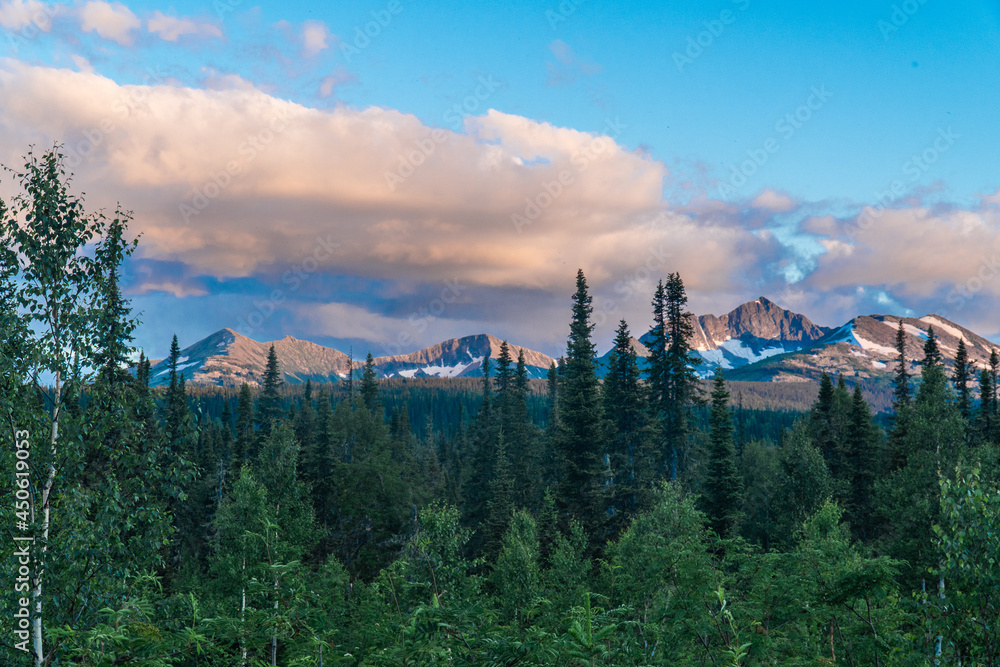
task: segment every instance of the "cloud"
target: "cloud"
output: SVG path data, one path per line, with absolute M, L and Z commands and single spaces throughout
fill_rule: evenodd
M 302 27 L 303 56 L 307 58 L 312 58 L 329 47 L 327 40 L 330 35 L 328 28 L 322 21 L 312 20 L 305 22 Z
M 208 23 L 200 23 L 190 18 L 184 17 L 168 16 L 157 10 L 147 19 L 147 29 L 151 34 L 155 34 L 165 41 L 176 42 L 181 36 L 192 35 L 203 38 L 223 38 L 223 33 L 218 26 Z
M 81 29 L 85 32 L 95 31 L 103 38 L 114 41 L 123 46 L 130 46 L 133 42 L 132 32 L 142 26 L 139 18 L 127 7 L 120 3 L 111 3 L 98 0 L 90 0 L 79 11 Z
M 40 0 L 5 0 L 0 2 L 0 27 L 13 31 L 20 31 L 32 25 L 44 32 L 48 32 L 51 28 L 52 18 L 61 10 L 61 5 L 50 5 Z
M 411 351 L 415 345 L 427 345 L 460 335 L 462 331 L 478 332 L 489 326 L 485 323 L 435 318 L 421 318 L 418 323 L 416 316 L 412 321 L 407 317 L 388 317 L 351 304 L 339 303 L 328 303 L 319 306 L 313 305 L 300 309 L 299 317 L 308 322 L 309 329 L 314 335 L 338 338 L 358 338 L 382 345 L 382 350 L 372 350 L 376 356 L 395 354 Z
M 453 306 L 428 335 L 456 335 L 456 327 L 509 328 L 557 350 L 576 268 L 583 268 L 592 286 L 603 341 L 623 316 L 638 330 L 649 323 L 649 299 L 656 282 L 670 271 L 681 271 L 695 311 L 722 313 L 744 300 L 764 293 L 829 325 L 854 308 L 886 309 L 887 298 L 916 310 L 966 288 L 964 318 L 1000 303 L 1000 210 L 991 194 L 974 207 L 895 205 L 868 225 L 828 215 L 828 207 L 800 202 L 769 189 L 744 202 L 720 202 L 702 197 L 682 206 L 669 203 L 662 192 L 670 173 L 664 164 L 615 141 L 619 131 L 613 119 L 602 132 L 585 132 L 490 109 L 445 129 L 426 125 L 414 116 L 382 107 L 315 109 L 282 100 L 240 81 L 199 90 L 172 85 L 123 86 L 93 73 L 45 68 L 0 59 L 0 162 L 17 165 L 27 146 L 64 141 L 78 189 L 88 193 L 88 208 L 111 207 L 118 201 L 135 210 L 134 231 L 144 233 L 139 252 L 144 259 L 183 264 L 183 272 L 144 277 L 139 290 L 164 290 L 180 297 L 204 293 L 210 282 L 252 278 L 261 284 L 283 286 L 282 277 L 328 245 L 340 245 L 313 265 L 309 303 L 344 303 L 333 276 L 382 286 L 382 294 L 324 310 L 308 321 L 319 335 L 360 337 L 354 324 L 373 339 L 398 336 L 407 319 L 447 279 L 468 284 L 467 300 Z M 782 276 L 793 266 L 804 276 L 791 290 Z M 977 274 L 996 260 L 997 276 L 984 279 Z M 298 309 L 305 291 L 289 296 L 288 309 Z M 816 248 L 803 262 L 803 248 Z
M 79 71 L 89 73 L 94 73 L 94 68 L 86 57 L 76 54 L 71 54 L 70 58 Z
M 82 188 L 106 206 L 119 200 L 136 209 L 136 229 L 145 233 L 140 251 L 147 257 L 184 262 L 194 274 L 233 278 L 295 263 L 321 239 L 334 238 L 344 248 L 328 271 L 428 284 L 457 276 L 470 283 L 562 291 L 580 266 L 596 284 L 612 285 L 645 264 L 650 249 L 667 248 L 674 260 L 656 268 L 660 275 L 681 266 L 690 285 L 735 290 L 748 275 L 759 279 L 759 261 L 774 254 L 775 243 L 743 229 L 737 217 L 722 212 L 698 216 L 672 209 L 661 197 L 666 166 L 616 143 L 610 136 L 564 128 L 493 110 L 466 120 L 462 131 L 432 129 L 415 117 L 385 108 L 316 110 L 281 100 L 255 89 L 198 90 L 171 86 L 121 86 L 98 75 L 34 67 L 6 60 L 0 66 L 0 89 L 19 93 L 0 95 L 0 147 L 13 165 L 28 142 L 65 141 Z
M 753 206 L 760 209 L 764 209 L 775 212 L 786 212 L 796 208 L 796 203 L 790 198 L 784 194 L 769 189 L 762 192 L 752 202 Z
M 357 77 L 349 72 L 342 66 L 337 66 L 332 73 L 321 80 L 319 93 L 321 98 L 326 98 L 333 94 L 336 88 L 343 85 L 357 81 Z

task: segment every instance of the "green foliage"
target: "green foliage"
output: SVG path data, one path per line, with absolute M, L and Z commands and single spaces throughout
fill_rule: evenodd
M 566 359 L 559 385 L 559 415 L 556 444 L 561 466 L 559 498 L 567 514 L 581 521 L 589 533 L 598 533 L 604 523 L 606 502 L 603 490 L 605 480 L 603 458 L 606 448 L 605 428 L 599 382 L 596 375 L 596 353 L 591 337 L 594 326 L 590 319 L 593 308 L 585 277 L 581 269 L 577 275 L 577 289 L 573 297 L 573 310 Z
M 729 406 L 729 397 L 721 367 L 717 367 L 714 378 L 714 384 L 711 396 L 711 409 L 708 462 L 705 480 L 702 489 L 702 506 L 714 531 L 721 536 L 727 536 L 739 520 L 742 497 L 742 480 L 737 469 L 733 439 L 733 427 Z
M 964 474 L 959 467 L 954 480 L 940 477 L 940 523 L 932 526 L 937 543 L 938 566 L 932 570 L 939 584 L 939 595 L 930 598 L 928 602 L 934 609 L 931 627 L 934 635 L 941 638 L 941 651 L 943 659 L 958 664 L 996 664 L 1000 656 L 1000 629 L 997 624 L 1000 614 L 1000 499 L 1000 492 L 993 486 L 984 488 L 978 467 Z
M 169 387 L 151 390 L 145 354 L 129 377 L 135 321 L 118 285 L 119 266 L 136 246 L 125 238 L 129 214 L 88 216 L 68 190 L 57 152 L 29 158 L 20 179 L 24 194 L 10 206 L 0 201 L 0 414 L 7 443 L 25 428 L 31 435 L 31 490 L 37 502 L 28 530 L 37 540 L 26 594 L 40 606 L 41 665 L 430 665 L 927 665 L 937 657 L 945 664 L 997 664 L 999 493 L 978 474 L 949 473 L 969 446 L 988 480 L 1000 469 L 994 438 L 997 359 L 982 375 L 976 437 L 967 439 L 959 373 L 952 394 L 931 331 L 916 398 L 899 378 L 889 457 L 861 390 L 825 379 L 810 415 L 759 410 L 761 400 L 783 396 L 800 408 L 815 386 L 783 391 L 714 379 L 711 408 L 701 407 L 689 362 L 691 328 L 683 285 L 675 272 L 656 288 L 648 385 L 641 382 L 627 324 L 620 322 L 603 388 L 596 378 L 591 297 L 579 272 L 566 359 L 544 381 L 529 381 L 524 357 L 503 344 L 495 379 L 485 359 L 483 381 L 375 380 L 370 354 L 357 398 L 341 386 L 283 387 L 273 349 L 256 411 L 254 390 L 186 388 L 174 338 Z M 21 665 L 33 660 L 3 643 L 0 664 Z M 10 543 L 0 550 L 6 580 L 17 581 Z M 14 448 L 0 448 L 2 470 L 16 470 Z M 930 569 L 938 595 L 914 594 Z M 18 478 L 0 475 L 1 495 L 12 498 Z M 0 523 L 12 526 L 20 509 L 0 505 Z M 2 597 L 0 614 L 13 618 L 13 596 Z M 741 407 L 729 408 L 730 389 Z

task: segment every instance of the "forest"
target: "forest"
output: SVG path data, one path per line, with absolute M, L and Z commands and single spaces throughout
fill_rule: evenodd
M 294 666 L 335 665 L 624 665 L 997 665 L 1000 661 L 1000 530 L 998 366 L 976 370 L 962 354 L 946 365 L 931 330 L 918 376 L 910 377 L 901 336 L 890 417 L 877 421 L 860 388 L 824 374 L 816 400 L 802 413 L 734 406 L 733 388 L 717 368 L 710 384 L 699 381 L 690 350 L 691 316 L 681 275 L 670 272 L 652 294 L 649 320 L 632 326 L 652 333 L 647 368 L 640 371 L 625 320 L 618 327 L 608 374 L 598 379 L 589 286 L 582 270 L 567 304 L 568 342 L 562 363 L 533 384 L 506 344 L 480 380 L 463 380 L 452 389 L 376 380 L 370 354 L 360 377 L 338 385 L 285 387 L 273 347 L 261 386 L 228 391 L 186 386 L 176 335 L 171 345 L 169 386 L 149 386 L 149 362 L 132 343 L 138 320 L 120 286 L 122 264 L 137 248 L 128 211 L 87 213 L 56 150 L 28 155 L 16 177 L 21 194 L 0 205 L 0 412 L 3 428 L 0 523 L 3 527 L 0 662 L 4 665 Z

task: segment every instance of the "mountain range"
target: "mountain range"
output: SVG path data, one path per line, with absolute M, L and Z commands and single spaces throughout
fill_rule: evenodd
M 861 315 L 834 329 L 817 325 L 806 316 L 784 309 L 764 296 L 741 305 L 722 316 L 704 315 L 693 318 L 693 351 L 702 361 L 697 370 L 701 376 L 708 376 L 720 364 L 729 379 L 774 382 L 811 382 L 825 372 L 868 384 L 886 385 L 890 382 L 896 359 L 895 340 L 897 327 L 902 319 L 906 338 L 906 355 L 913 367 L 922 359 L 928 327 L 933 326 L 946 362 L 953 360 L 960 339 L 964 339 L 972 365 L 985 368 L 991 352 L 1000 347 L 975 333 L 936 314 L 911 319 L 890 315 Z M 227 327 L 182 350 L 178 366 L 189 383 L 220 386 L 257 385 L 262 379 L 270 346 L 274 346 L 286 383 L 339 382 L 359 376 L 365 360 L 352 359 L 341 351 L 289 336 L 272 342 L 258 342 Z M 450 339 L 408 354 L 376 357 L 373 364 L 379 378 L 481 377 L 484 358 L 498 359 L 502 341 L 488 333 Z M 523 350 L 529 377 L 542 379 L 557 360 L 543 353 L 510 344 L 513 359 Z M 163 359 L 151 367 L 151 384 L 165 384 L 169 377 L 168 363 Z M 649 333 L 631 341 L 642 366 L 649 352 L 643 342 L 649 342 Z M 608 353 L 597 360 L 600 373 L 607 367 Z

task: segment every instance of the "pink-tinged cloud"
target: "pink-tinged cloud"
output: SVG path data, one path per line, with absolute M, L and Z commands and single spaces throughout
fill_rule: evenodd
M 303 46 L 302 51 L 303 56 L 307 58 L 314 57 L 329 47 L 328 40 L 330 34 L 326 24 L 321 21 L 315 20 L 305 21 L 302 27 L 302 33 L 301 37 Z
M 763 191 L 754 199 L 752 203 L 755 208 L 762 209 L 774 212 L 786 212 L 794 209 L 798 204 L 786 195 L 769 189 Z
M 166 41 L 175 42 L 183 36 L 194 36 L 200 38 L 223 38 L 222 30 L 218 26 L 204 22 L 199 22 L 191 18 L 165 15 L 157 9 L 147 20 L 147 29 L 149 33 L 154 34 Z
M 141 20 L 127 7 L 119 2 L 112 3 L 99 0 L 91 0 L 79 9 L 79 14 L 81 29 L 85 32 L 95 32 L 103 38 L 114 41 L 123 46 L 131 46 L 134 39 L 133 32 L 141 27 Z
M 652 261 L 659 275 L 681 267 L 692 286 L 735 289 L 748 274 L 758 277 L 760 261 L 774 254 L 775 243 L 742 229 L 738 221 L 724 214 L 697 217 L 674 210 L 662 199 L 665 165 L 615 143 L 613 123 L 602 134 L 568 129 L 493 110 L 467 119 L 462 131 L 435 129 L 406 114 L 384 108 L 317 110 L 280 100 L 255 89 L 198 90 L 167 86 L 120 86 L 98 75 L 34 67 L 7 60 L 0 64 L 0 140 L 7 163 L 16 165 L 29 142 L 65 141 L 83 189 L 108 206 L 119 200 L 136 210 L 136 227 L 144 233 L 142 252 L 147 257 L 185 262 L 194 273 L 229 278 L 294 263 L 312 252 L 319 239 L 333 238 L 344 246 L 330 270 L 428 283 L 457 275 L 476 283 L 551 290 L 583 266 L 598 286 L 604 280 L 609 288 Z M 652 250 L 672 259 L 649 259 Z
M 338 87 L 357 81 L 357 77 L 349 72 L 344 66 L 337 66 L 331 74 L 321 80 L 319 92 L 321 98 L 326 98 L 332 95 Z
M 51 28 L 52 19 L 60 12 L 62 6 L 57 4 L 51 5 L 39 0 L 5 0 L 0 2 L 0 27 L 16 32 L 32 26 L 43 32 L 48 32 Z

